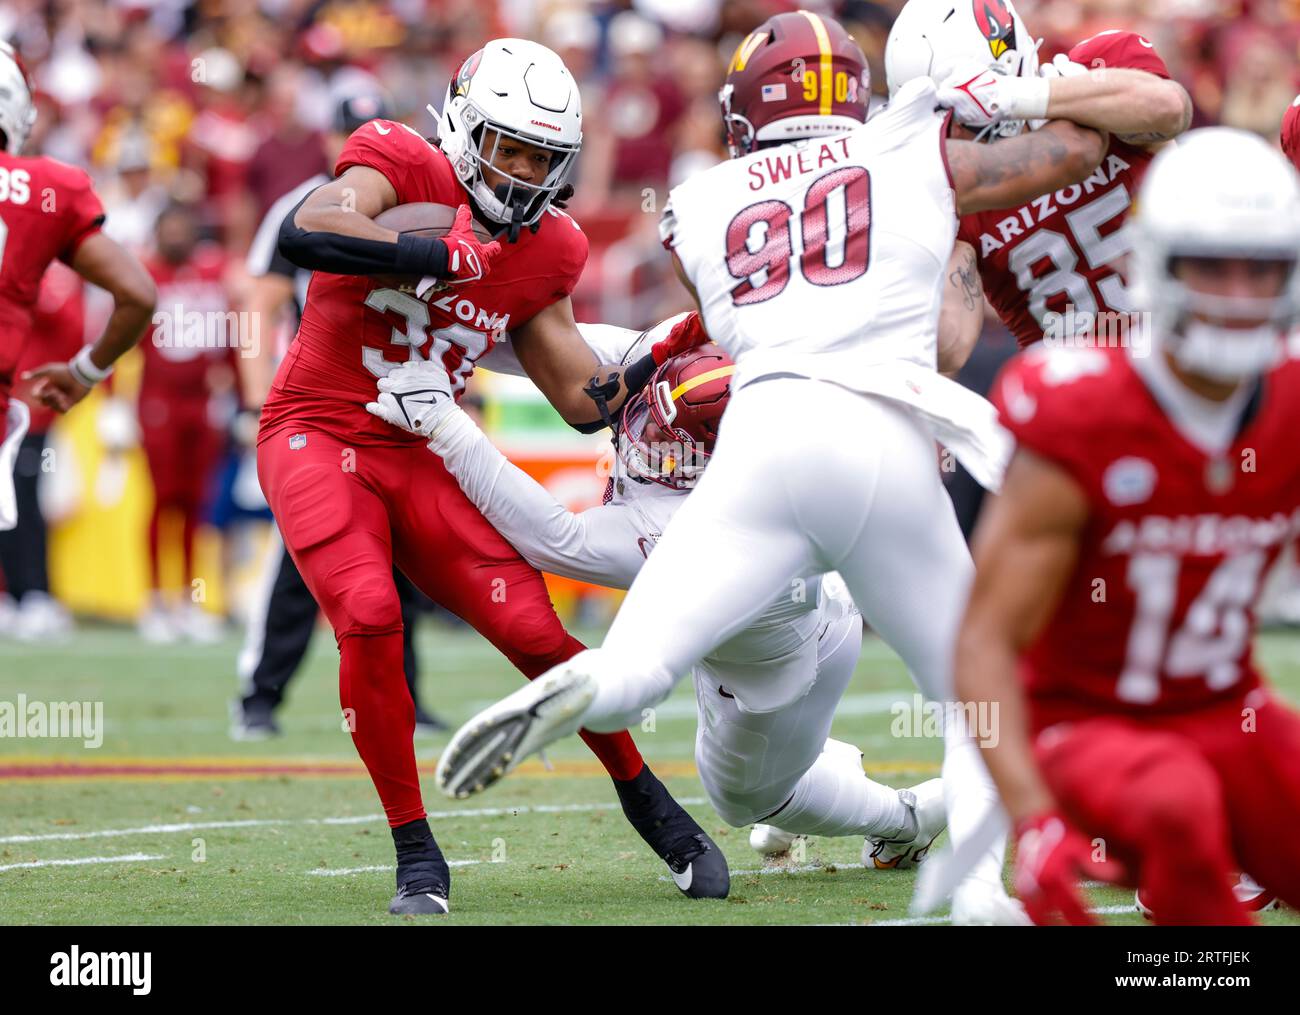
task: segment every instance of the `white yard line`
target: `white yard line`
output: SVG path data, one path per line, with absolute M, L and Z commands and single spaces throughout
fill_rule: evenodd
M 206 830 L 296 825 L 341 825 L 370 823 L 384 821 L 384 814 L 372 814 L 314 819 L 256 819 L 158 824 L 134 827 L 75 832 L 9 835 L 0 837 L 0 844 L 57 841 L 71 841 L 139 835 L 160 835 Z M 557 805 L 522 805 L 507 807 L 430 811 L 426 815 L 431 821 L 462 817 L 491 817 L 530 814 L 579 813 L 620 809 L 620 804 L 613 802 Z M 684 807 L 708 803 L 704 798 L 693 797 L 678 799 Z
M 69 866 L 150 861 L 166 859 L 161 855 L 136 853 L 117 856 L 104 856 L 64 859 L 39 860 L 5 865 L 0 865 L 0 872 L 18 869 L 42 868 L 56 866 Z
M 312 869 L 304 873 L 314 876 L 342 876 L 363 873 L 395 871 L 395 865 L 372 865 L 353 868 L 337 869 Z M 479 864 L 483 862 L 479 860 L 455 860 L 447 862 L 449 867 L 461 867 Z

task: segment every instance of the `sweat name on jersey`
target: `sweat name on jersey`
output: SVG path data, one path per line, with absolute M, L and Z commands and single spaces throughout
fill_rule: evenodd
M 828 165 L 836 165 L 851 159 L 847 137 L 840 137 L 819 144 L 814 152 L 811 148 L 788 152 L 779 150 L 748 167 L 749 189 L 753 191 L 761 190 L 770 183 L 774 185 L 790 179 L 817 171 Z

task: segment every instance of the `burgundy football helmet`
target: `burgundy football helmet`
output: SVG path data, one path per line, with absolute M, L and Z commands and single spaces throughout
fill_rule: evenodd
M 618 451 L 632 479 L 654 482 L 680 490 L 690 489 L 709 460 L 717 435 L 719 423 L 728 402 L 734 363 L 720 347 L 710 342 L 670 358 L 655 371 L 647 385 L 630 399 L 623 412 L 618 441 Z
M 805 10 L 771 17 L 742 40 L 730 62 L 724 85 L 719 93 L 729 149 L 733 158 L 748 154 L 764 143 L 782 143 L 804 138 L 824 136 L 853 128 L 867 119 L 870 90 L 869 65 L 860 47 L 838 22 Z

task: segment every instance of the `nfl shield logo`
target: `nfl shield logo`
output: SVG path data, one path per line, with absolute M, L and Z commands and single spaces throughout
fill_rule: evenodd
M 289 441 L 290 450 L 298 450 L 304 448 L 307 443 L 307 434 L 299 433 L 290 436 Z
M 1217 494 L 1224 494 L 1233 486 L 1234 478 L 1234 467 L 1230 461 L 1220 458 L 1207 463 L 1205 473 L 1205 481 L 1207 489 L 1211 492 Z

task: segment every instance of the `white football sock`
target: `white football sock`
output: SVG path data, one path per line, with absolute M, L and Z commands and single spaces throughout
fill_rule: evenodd
M 980 748 L 968 734 L 960 712 L 950 712 L 945 723 L 945 752 L 941 770 L 951 846 L 954 850 L 980 828 L 990 810 L 995 811 L 1002 825 L 1001 833 L 968 873 L 967 878 L 1001 886 L 1009 823 L 1001 804 L 995 785 L 980 755 Z
M 895 789 L 873 781 L 863 771 L 861 753 L 849 744 L 829 739 L 821 755 L 797 783 L 791 801 L 769 821 L 785 832 L 816 836 L 835 837 L 852 835 L 890 837 L 902 829 L 907 820 L 907 812 Z

